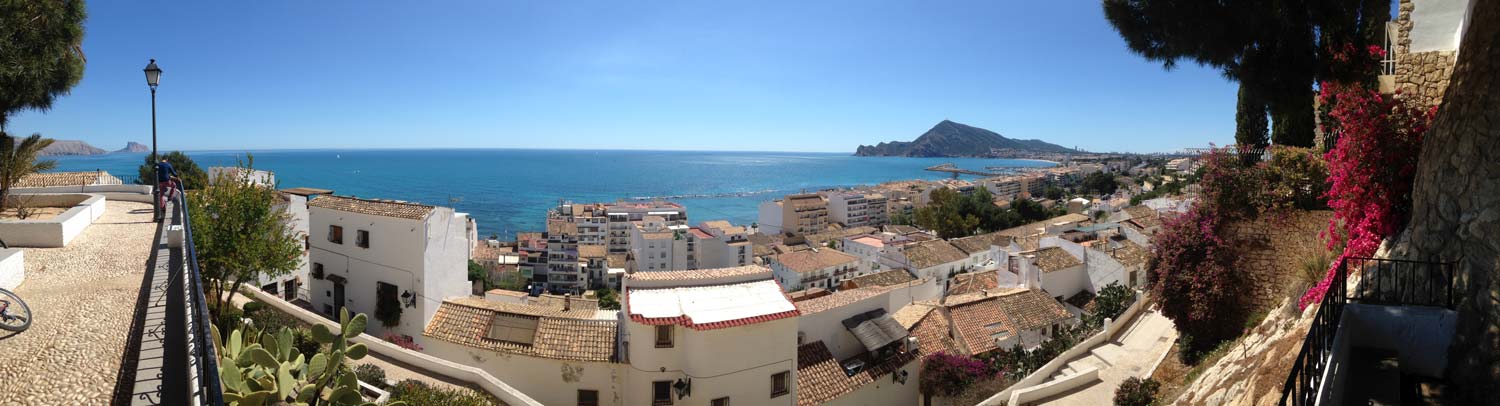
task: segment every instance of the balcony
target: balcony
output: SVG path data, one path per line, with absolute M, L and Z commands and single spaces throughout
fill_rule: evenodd
M 1397 404 L 1429 402 L 1423 394 L 1442 390 L 1449 346 L 1455 333 L 1454 263 L 1364 258 L 1350 258 L 1338 264 L 1329 288 L 1321 301 L 1284 386 L 1280 405 L 1356 404 Z M 1353 284 L 1348 283 L 1352 271 L 1359 279 Z

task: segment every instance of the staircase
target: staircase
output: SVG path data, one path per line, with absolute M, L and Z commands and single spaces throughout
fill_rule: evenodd
M 1089 368 L 1094 368 L 1100 370 L 1106 369 L 1113 365 L 1114 360 L 1118 360 L 1125 351 L 1118 343 L 1110 342 L 1092 349 L 1089 353 L 1073 359 L 1049 376 L 1046 382 L 1052 382 L 1068 376 L 1074 375 Z

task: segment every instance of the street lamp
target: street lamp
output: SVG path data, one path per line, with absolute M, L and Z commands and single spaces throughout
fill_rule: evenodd
M 152 155 L 149 164 L 152 165 L 152 174 L 154 178 L 159 176 L 156 172 L 156 161 L 160 159 L 157 149 L 156 134 L 156 104 L 155 99 L 156 91 L 162 71 L 155 63 L 155 59 L 150 59 L 150 63 L 143 69 L 151 93 L 152 119 Z M 160 195 L 160 182 L 153 186 L 153 214 L 155 219 L 159 221 L 163 218 Z

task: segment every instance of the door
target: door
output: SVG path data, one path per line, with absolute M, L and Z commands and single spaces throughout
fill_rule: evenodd
M 335 283 L 333 288 L 334 308 L 334 312 L 333 317 L 336 318 L 341 314 L 341 310 L 344 308 L 345 302 L 345 285 L 342 283 Z
M 298 286 L 297 281 L 298 280 L 294 279 L 292 280 L 288 280 L 284 282 L 284 289 L 283 296 L 286 301 L 291 302 L 297 299 Z

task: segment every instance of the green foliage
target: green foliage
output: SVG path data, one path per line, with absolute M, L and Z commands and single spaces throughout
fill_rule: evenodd
M 53 143 L 52 139 L 42 138 L 38 133 L 19 140 L 0 130 L 0 209 L 6 208 L 11 189 L 19 180 L 28 175 L 54 169 L 57 163 L 52 160 L 39 160 L 40 151 Z M 3 115 L 0 115 L 0 124 L 3 124 Z M 0 32 L 6 31 L 5 27 L 0 27 Z M 0 66 L 0 72 L 4 71 L 6 67 Z M 0 48 L 0 55 L 7 51 Z M 0 21 L 4 21 L 5 17 L 0 17 Z M 1 78 L 9 74 L 0 74 Z
M 81 80 L 86 62 L 82 49 L 86 11 L 83 0 L 59 0 L 55 1 L 0 1 L 0 62 L 0 100 L 0 126 L 6 124 L 9 116 L 20 111 L 32 109 L 45 111 L 50 108 L 55 98 L 66 93 Z
M 1063 189 L 1059 187 L 1055 186 L 1049 186 L 1044 189 L 1043 195 L 1046 199 L 1055 200 L 1059 200 L 1065 198 L 1065 193 Z
M 1242 82 L 1239 88 L 1237 103 L 1235 141 L 1238 146 L 1264 147 L 1269 145 L 1266 101 Z
M 1117 320 L 1122 313 L 1134 303 L 1135 297 L 1134 291 L 1116 282 L 1113 282 L 1099 290 L 1094 302 L 1095 306 L 1093 312 L 1086 314 L 1082 319 L 1083 323 L 1090 328 L 1102 327 L 1104 319 Z
M 391 387 L 391 400 L 416 405 L 469 406 L 488 406 L 501 404 L 498 400 L 487 394 L 470 389 L 458 389 L 436 388 L 420 381 L 407 379 L 400 381 Z
M 910 214 L 898 212 L 889 216 L 889 223 L 893 225 L 913 225 L 914 223 L 913 216 Z
M 248 177 L 252 168 L 253 156 L 241 166 L 238 178 L 225 175 L 211 186 L 187 195 L 187 203 L 191 209 L 191 224 L 199 265 L 208 283 L 208 295 L 217 307 L 220 302 L 232 299 L 243 282 L 259 280 L 263 276 L 274 278 L 287 274 L 298 267 L 303 247 L 301 239 L 291 227 L 291 218 L 285 210 L 279 207 L 280 197 L 274 188 L 251 184 Z
M 379 387 L 387 387 L 385 382 L 386 376 L 385 371 L 377 365 L 369 363 L 365 363 L 359 365 L 354 368 L 354 372 L 359 381 Z
M 468 281 L 475 281 L 477 280 L 485 282 L 485 286 L 488 287 L 488 273 L 482 265 L 472 260 L 469 260 L 467 268 L 468 274 Z
M 1113 174 L 1101 171 L 1088 174 L 1083 180 L 1081 184 L 1085 192 L 1101 195 L 1107 195 L 1112 194 L 1118 189 L 1118 185 Z
M 253 314 L 265 309 L 266 305 L 264 303 L 256 301 L 246 302 L 242 307 L 242 309 L 245 314 Z
M 172 151 L 162 156 L 172 165 L 182 180 L 180 187 L 186 190 L 195 190 L 207 187 L 209 182 L 208 176 L 204 169 L 198 166 L 191 158 L 181 151 Z M 138 176 L 135 181 L 136 184 L 149 185 L 156 185 L 155 166 L 159 160 L 154 152 L 145 156 L 145 162 L 138 169 Z
M 620 304 L 618 300 L 618 293 L 612 289 L 607 288 L 597 291 L 598 304 L 601 310 L 620 310 Z
M 1113 402 L 1115 406 L 1150 406 L 1154 401 L 1160 389 L 1160 383 L 1150 378 L 1143 379 L 1136 377 L 1129 377 L 1116 390 Z
M 375 317 L 382 322 L 382 325 L 386 327 L 394 327 L 400 324 L 403 307 L 398 297 L 397 286 L 389 284 L 379 284 L 377 290 Z
M 325 351 L 314 353 L 311 357 L 295 350 L 293 330 L 283 328 L 275 334 L 259 333 L 255 330 L 236 329 L 227 337 L 223 337 L 216 327 L 214 331 L 216 352 L 220 355 L 220 379 L 226 403 L 243 406 L 284 404 L 301 405 L 352 405 L 371 406 L 375 404 L 363 400 L 357 382 L 357 375 L 348 368 L 347 362 L 364 358 L 369 350 L 362 344 L 349 344 L 347 340 L 360 334 L 364 329 L 365 315 L 358 314 L 351 318 L 347 310 L 340 312 L 340 330 L 332 333 L 325 324 L 314 324 L 313 333 L 318 342 L 327 346 Z M 405 405 L 401 402 L 392 402 L 385 405 Z
M 1271 149 L 1271 160 L 1266 163 L 1263 171 L 1267 185 L 1265 211 L 1292 209 L 1310 210 L 1327 209 L 1325 197 L 1329 188 L 1329 170 L 1326 161 L 1314 151 L 1308 148 L 1276 146 Z
M 1012 201 L 1007 209 L 995 205 L 993 196 L 986 188 L 980 187 L 967 196 L 951 189 L 941 188 L 931 192 L 928 205 L 914 211 L 915 225 L 937 232 L 941 238 L 958 238 L 982 233 L 1002 230 L 1061 215 L 1061 210 L 1050 210 L 1029 199 L 1019 198 Z
M 243 327 L 244 325 L 245 316 L 241 310 L 232 306 L 211 306 L 211 312 L 214 316 L 214 326 L 223 331 L 229 331 Z

